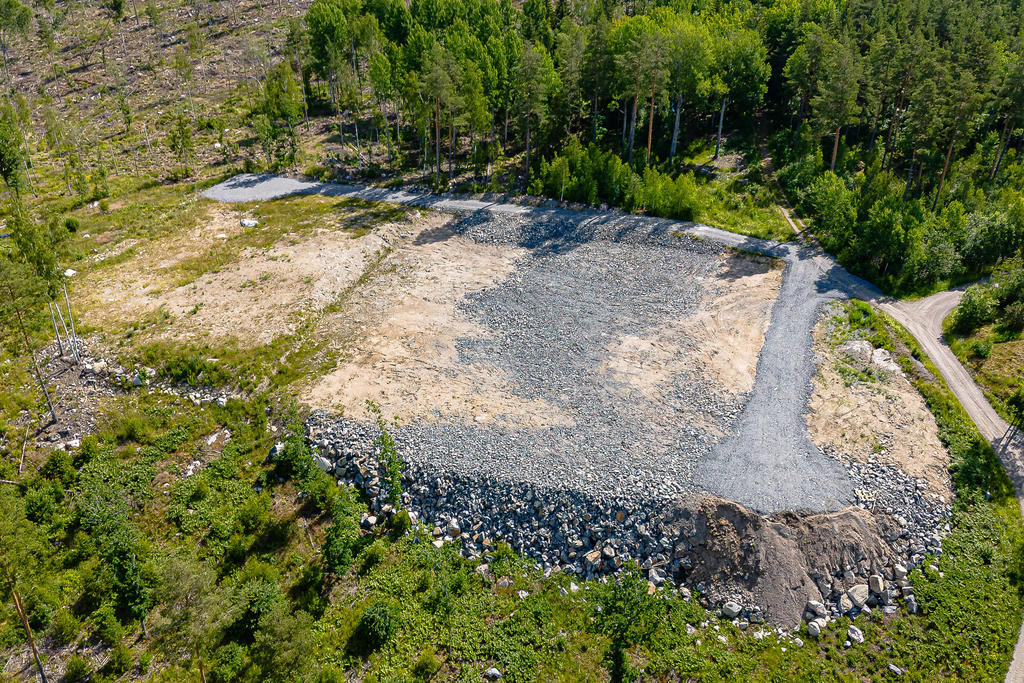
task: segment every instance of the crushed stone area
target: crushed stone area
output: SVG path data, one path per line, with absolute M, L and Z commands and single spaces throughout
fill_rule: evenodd
M 505 215 L 471 215 L 436 229 L 422 231 L 395 249 L 395 276 L 369 293 L 377 316 L 361 317 L 362 340 L 356 352 L 310 389 L 304 398 L 310 406 L 366 420 L 365 399 L 373 400 L 401 424 L 393 431 L 406 459 L 448 471 L 545 486 L 556 480 L 566 489 L 600 500 L 634 504 L 663 501 L 696 491 L 690 483 L 695 466 L 733 426 L 748 395 L 782 271 L 770 258 L 728 253 L 721 246 L 669 231 L 629 230 L 624 226 L 552 219 L 541 222 Z M 392 303 L 380 307 L 381 292 L 391 292 Z

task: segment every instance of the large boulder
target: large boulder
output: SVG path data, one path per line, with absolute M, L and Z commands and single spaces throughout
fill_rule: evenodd
M 869 596 L 869 587 L 865 584 L 858 584 L 851 587 L 847 592 L 847 594 L 855 607 L 860 608 L 866 604 Z

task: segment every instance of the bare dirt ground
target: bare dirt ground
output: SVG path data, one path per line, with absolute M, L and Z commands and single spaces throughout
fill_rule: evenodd
M 857 462 L 866 463 L 870 458 L 896 466 L 910 476 L 927 481 L 930 492 L 951 500 L 952 487 L 948 471 L 950 457 L 938 438 L 938 426 L 919 392 L 901 375 L 890 375 L 874 381 L 847 381 L 838 370 L 844 362 L 826 340 L 827 320 L 823 319 L 815 328 L 813 347 L 819 370 L 815 379 L 806 417 L 810 438 L 817 446 L 841 453 Z
M 214 206 L 201 222 L 173 237 L 141 245 L 125 263 L 92 271 L 84 275 L 83 300 L 89 319 L 102 329 L 118 329 L 155 316 L 169 316 L 169 325 L 159 331 L 164 338 L 193 342 L 218 342 L 230 340 L 245 348 L 269 343 L 279 335 L 291 333 L 307 314 L 323 310 L 355 283 L 397 228 L 393 223 L 375 227 L 375 231 L 360 235 L 326 226 L 301 234 L 285 233 L 268 248 L 241 246 L 232 254 L 231 239 L 244 243 L 246 230 L 239 222 L 248 213 Z M 203 259 L 209 259 L 210 270 L 202 273 Z

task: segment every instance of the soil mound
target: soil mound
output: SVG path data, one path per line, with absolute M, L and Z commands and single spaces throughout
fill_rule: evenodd
M 764 620 L 792 628 L 800 623 L 807 602 L 828 600 L 834 591 L 845 589 L 844 574 L 851 586 L 859 577 L 880 571 L 894 561 L 894 554 L 884 539 L 890 536 L 887 519 L 860 508 L 850 507 L 831 513 L 804 515 L 786 512 L 768 518 L 722 498 L 706 497 L 696 501 L 681 501 L 667 508 L 664 514 L 665 528 L 676 542 L 677 552 L 685 547 L 692 566 L 687 573 L 686 583 L 699 587 L 711 605 L 729 598 L 761 607 Z

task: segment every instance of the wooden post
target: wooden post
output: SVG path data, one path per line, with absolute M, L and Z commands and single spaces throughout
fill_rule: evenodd
M 11 592 L 17 612 L 26 631 L 29 642 L 42 682 L 47 683 L 47 679 L 37 650 L 32 631 L 19 595 L 13 585 L 12 580 Z

